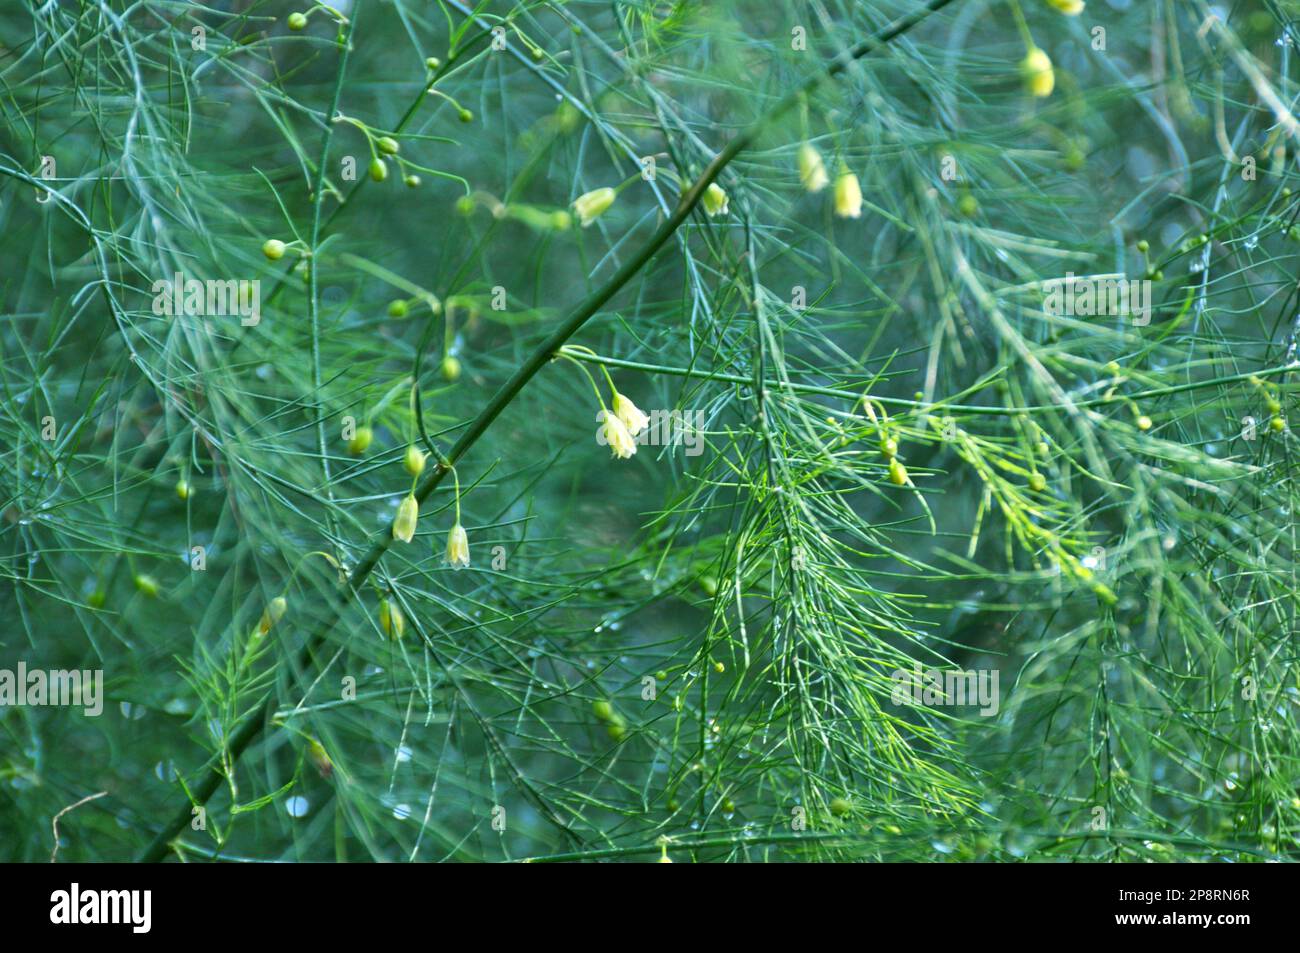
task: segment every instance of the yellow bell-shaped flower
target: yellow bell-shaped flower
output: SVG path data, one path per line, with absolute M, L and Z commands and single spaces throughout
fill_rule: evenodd
M 636 444 L 626 425 L 615 413 L 608 411 L 603 411 L 602 430 L 604 441 L 611 449 L 613 455 L 620 459 L 627 459 L 634 455 L 637 449 Z
M 581 227 L 589 227 L 594 220 L 606 211 L 615 202 L 616 194 L 614 188 L 604 187 L 583 194 L 572 203 L 572 207 L 579 217 Z
M 729 199 L 726 192 L 715 183 L 710 183 L 701 198 L 701 202 L 707 215 L 711 217 L 728 213 Z
M 392 534 L 394 539 L 409 543 L 413 537 L 418 519 L 418 503 L 413 494 L 408 494 L 400 504 L 392 526 Z
M 1050 95 L 1054 88 L 1054 74 L 1053 65 L 1047 54 L 1039 48 L 1035 47 L 1028 52 L 1020 67 L 1022 75 L 1029 90 L 1035 97 L 1044 98 Z
M 812 144 L 806 142 L 801 145 L 798 154 L 798 163 L 801 182 L 804 188 L 811 193 L 819 192 L 827 186 L 830 180 L 820 153 Z
M 621 393 L 616 393 L 613 400 L 613 412 L 627 429 L 630 435 L 634 437 L 649 426 L 649 418 L 629 399 Z
M 470 566 L 469 546 L 467 534 L 462 525 L 458 522 L 449 533 L 446 551 L 446 559 L 451 568 L 458 570 Z
M 861 216 L 863 198 L 858 177 L 846 168 L 842 168 L 837 177 L 834 188 L 834 206 L 835 214 L 840 217 L 857 219 Z

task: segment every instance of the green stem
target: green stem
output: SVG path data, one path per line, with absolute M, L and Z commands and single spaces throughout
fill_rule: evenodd
M 321 460 L 327 506 L 325 513 L 331 537 L 337 538 L 337 528 L 333 512 L 334 501 L 331 470 L 327 446 L 324 409 L 322 402 L 322 383 L 320 349 L 318 262 L 315 257 L 321 231 L 321 220 L 327 164 L 334 126 L 332 119 L 337 113 L 351 50 L 356 21 L 361 6 L 358 2 L 351 22 L 344 20 L 340 30 L 342 48 L 337 75 L 322 137 L 315 185 L 312 197 L 312 224 L 308 248 L 313 257 L 308 264 L 308 301 L 311 336 L 311 354 L 314 401 L 312 410 L 316 426 L 317 447 Z M 342 558 L 342 553 L 336 548 L 336 555 Z
M 1248 380 L 1253 377 L 1275 377 L 1297 369 L 1293 363 L 1160 388 L 1154 388 L 1127 395 L 1104 396 L 1075 402 L 1075 407 L 1097 407 L 1120 401 L 1133 401 Z M 572 360 L 665 375 L 712 380 L 730 384 L 755 385 L 753 377 L 696 369 L 651 364 L 598 355 L 594 352 L 576 353 L 571 349 L 564 355 Z M 991 415 L 1014 416 L 1029 413 L 1049 413 L 1061 410 L 1058 404 L 1041 404 L 1010 408 L 1005 406 L 947 403 L 942 400 L 922 401 L 871 394 L 870 400 L 881 405 L 936 412 L 941 411 Z M 779 381 L 766 381 L 767 388 L 788 390 L 792 392 L 840 398 L 856 402 L 865 396 L 859 391 Z

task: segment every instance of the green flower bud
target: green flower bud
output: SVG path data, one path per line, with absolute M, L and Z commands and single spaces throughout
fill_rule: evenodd
M 405 618 L 399 606 L 389 598 L 381 598 L 379 608 L 379 618 L 382 631 L 392 639 L 401 639 L 404 635 L 406 628 Z
M 373 437 L 373 429 L 367 425 L 357 428 L 354 436 L 348 443 L 347 448 L 349 452 L 354 455 L 359 455 L 365 452 L 371 444 Z
M 258 629 L 260 634 L 264 635 L 283 617 L 287 610 L 287 599 L 283 596 L 277 596 L 269 602 L 261 616 Z
M 414 445 L 409 445 L 406 451 L 403 462 L 403 466 L 407 473 L 414 477 L 418 477 L 423 471 L 425 466 L 426 454 L 421 451 Z

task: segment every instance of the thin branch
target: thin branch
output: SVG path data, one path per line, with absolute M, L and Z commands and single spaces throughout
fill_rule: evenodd
M 58 822 L 67 813 L 85 804 L 107 795 L 108 791 L 102 791 L 86 797 L 61 809 L 52 819 L 53 848 L 50 858 L 50 863 L 55 863 L 59 848 L 59 841 Z

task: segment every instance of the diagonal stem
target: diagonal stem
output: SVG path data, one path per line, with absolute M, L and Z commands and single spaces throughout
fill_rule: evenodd
M 781 100 L 767 115 L 753 123 L 725 146 L 681 198 L 677 206 L 633 257 L 629 258 L 602 287 L 592 292 L 551 335 L 547 337 L 493 396 L 438 465 L 433 468 L 413 493 L 422 503 L 528 383 L 574 334 L 646 265 L 693 211 L 706 189 L 740 152 L 748 148 L 767 127 L 798 105 L 801 99 L 829 78 L 839 75 L 853 62 L 895 39 L 954 0 L 929 0 L 923 5 L 837 56 L 823 73 L 811 78 Z M 192 790 L 193 801 L 183 806 L 139 855 L 139 862 L 157 862 L 165 857 L 170 843 L 192 818 L 192 807 L 206 803 L 224 780 L 219 765 L 213 765 L 200 783 Z M 392 532 L 385 528 L 352 573 L 348 586 L 335 592 L 333 611 L 326 616 L 336 620 L 392 543 Z M 228 763 L 233 765 L 250 743 L 264 731 L 274 707 L 274 696 L 270 696 L 229 736 Z M 309 639 L 298 659 L 304 670 L 327 637 L 330 626 L 324 622 L 322 629 Z

